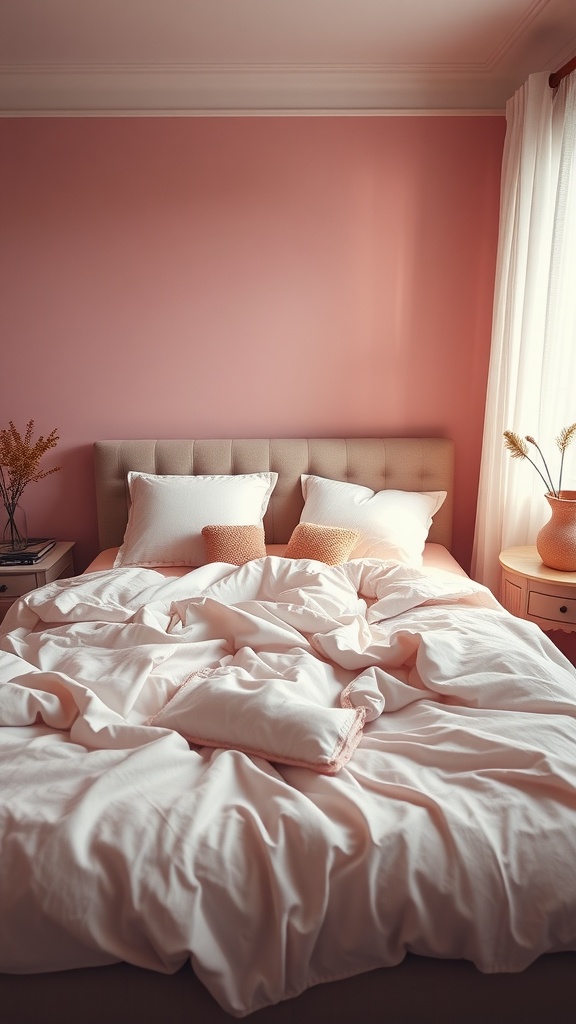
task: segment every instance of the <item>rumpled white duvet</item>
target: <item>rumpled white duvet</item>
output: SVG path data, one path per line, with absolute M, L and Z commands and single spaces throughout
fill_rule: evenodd
M 462 577 L 363 559 L 336 567 L 269 556 L 239 568 L 215 563 L 169 581 L 152 569 L 121 568 L 54 583 L 28 595 L 8 612 L 0 640 L 0 970 L 25 973 L 125 961 L 170 973 L 190 958 L 196 973 L 223 1008 L 237 1017 L 301 992 L 310 985 L 401 962 L 406 952 L 469 959 L 483 972 L 522 970 L 543 952 L 576 948 L 576 672 L 541 631 L 505 612 L 483 588 Z

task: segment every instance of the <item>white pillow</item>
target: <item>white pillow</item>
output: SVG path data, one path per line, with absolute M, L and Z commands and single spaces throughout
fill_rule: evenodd
M 202 530 L 208 524 L 261 525 L 273 489 L 277 480 L 277 474 L 268 472 L 250 474 L 190 476 L 182 475 L 155 475 L 130 471 L 128 478 L 130 497 L 129 517 L 123 541 L 113 566 L 167 566 L 171 565 L 198 566 L 204 564 L 207 559 Z
M 300 521 L 358 530 L 359 538 L 348 557 L 352 559 L 364 557 L 399 561 L 421 567 L 424 548 L 433 517 L 446 498 L 446 491 L 417 492 L 393 490 L 374 491 L 367 487 L 305 474 L 300 477 L 305 502 Z

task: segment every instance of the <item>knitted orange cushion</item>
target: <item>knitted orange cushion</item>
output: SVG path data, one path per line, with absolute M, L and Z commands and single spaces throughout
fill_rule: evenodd
M 257 525 L 207 525 L 201 530 L 206 544 L 207 562 L 223 562 L 236 565 L 242 565 L 249 561 L 266 555 L 264 527 Z
M 295 527 L 285 552 L 285 557 L 314 559 L 330 565 L 336 565 L 346 561 L 357 542 L 359 535 L 358 531 L 339 527 L 333 527 L 302 522 Z

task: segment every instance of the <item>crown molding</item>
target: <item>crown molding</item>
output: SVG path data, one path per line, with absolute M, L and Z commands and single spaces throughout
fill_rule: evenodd
M 47 65 L 3 66 L 0 70 L 0 116 L 130 116 L 278 114 L 349 113 L 449 112 L 454 113 L 503 113 L 506 102 L 520 83 L 509 77 L 488 73 L 485 66 L 471 67 L 408 65 L 397 66 L 231 65 Z

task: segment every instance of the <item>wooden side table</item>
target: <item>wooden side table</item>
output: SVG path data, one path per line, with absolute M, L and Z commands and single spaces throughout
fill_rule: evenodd
M 535 622 L 545 631 L 561 630 L 567 633 L 576 632 L 576 572 L 559 571 L 548 567 L 543 564 L 535 546 L 520 546 L 506 549 L 500 554 L 501 576 L 501 602 L 507 610 L 519 617 Z
M 59 541 L 45 556 L 33 565 L 20 565 L 0 566 L 0 622 L 4 617 L 7 610 L 17 598 L 37 588 L 57 579 L 74 575 L 74 563 L 73 556 L 74 542 L 66 541 Z

